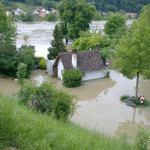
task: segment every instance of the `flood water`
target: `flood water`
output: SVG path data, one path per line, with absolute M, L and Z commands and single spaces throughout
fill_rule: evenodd
M 56 24 L 60 23 L 58 22 L 51 22 L 43 21 L 41 22 L 27 22 L 29 23 L 21 22 L 17 22 L 16 24 L 17 28 L 17 32 L 18 34 L 16 44 L 18 48 L 23 44 L 32 45 L 36 46 L 35 47 L 36 52 L 35 55 L 37 56 L 41 56 L 47 59 L 48 50 L 46 49 L 50 47 L 50 43 L 53 38 L 52 34 Z M 106 22 L 107 21 L 93 21 L 90 26 L 90 29 L 93 30 L 98 29 L 96 30 L 103 29 Z M 132 23 L 133 22 L 132 20 L 128 20 L 126 24 L 128 25 Z
M 133 108 L 128 106 L 124 103 L 120 101 L 120 96 L 127 94 L 133 96 L 135 95 L 135 89 L 136 79 L 130 80 L 124 77 L 119 73 L 111 69 L 110 78 L 106 78 L 95 80 L 83 82 L 82 86 L 75 88 L 67 88 L 62 85 L 62 80 L 52 79 L 46 74 L 42 71 L 34 71 L 32 74 L 32 80 L 40 82 L 45 81 L 53 81 L 57 87 L 61 88 L 64 91 L 70 94 L 78 96 L 77 102 L 78 101 L 77 105 L 78 105 L 75 115 L 70 119 L 73 122 L 89 129 L 93 129 L 98 131 L 98 132 L 107 134 L 110 136 L 115 136 L 119 137 L 121 132 L 123 131 L 129 135 L 131 142 L 135 137 L 137 132 L 138 126 L 142 126 L 146 128 L 150 131 L 150 107 L 142 108 Z M 139 87 L 139 95 L 144 95 L 146 99 L 150 99 L 150 91 L 149 93 L 150 85 L 150 81 L 144 80 L 140 76 Z
M 55 85 L 70 94 L 76 95 L 78 97 L 77 102 L 78 107 L 74 116 L 70 120 L 75 123 L 87 128 L 97 130 L 97 132 L 102 132 L 111 136 L 119 136 L 122 130 L 127 133 L 131 140 L 136 136 L 138 126 L 141 125 L 150 130 L 150 107 L 142 108 L 133 108 L 128 106 L 120 101 L 120 96 L 126 94 L 131 95 L 135 95 L 135 86 L 136 82 L 135 79 L 131 80 L 124 77 L 119 73 L 117 71 L 111 70 L 110 77 L 109 79 L 101 79 L 83 82 L 82 86 L 75 88 L 66 88 L 62 85 L 62 81 L 60 80 L 50 78 L 45 72 L 46 71 L 37 70 L 32 72 L 31 76 L 31 80 L 35 82 L 39 85 L 44 81 L 53 81 Z M 31 23 L 17 23 L 17 29 L 18 33 L 17 40 L 17 47 L 19 47 L 23 44 L 27 44 L 34 45 L 36 49 L 36 56 L 42 56 L 46 58 L 48 53 L 47 49 L 50 45 L 50 41 L 53 39 L 52 35 L 55 25 L 59 22 L 35 22 Z M 0 78 L 0 92 L 8 94 L 12 94 L 18 91 L 18 87 L 16 83 L 13 78 Z M 150 99 L 150 81 L 143 80 L 141 76 L 139 83 L 139 95 L 144 95 L 146 99 Z M 91 23 L 91 29 L 103 29 L 106 21 L 97 21 Z M 129 24 L 133 21 L 128 21 L 127 24 Z M 23 38 L 28 35 L 27 39 Z

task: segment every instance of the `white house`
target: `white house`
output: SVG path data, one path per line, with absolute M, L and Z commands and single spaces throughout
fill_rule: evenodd
M 78 68 L 83 72 L 84 76 L 82 80 L 85 81 L 85 80 L 89 80 L 101 78 L 105 77 L 106 73 L 106 67 L 105 67 L 102 59 L 99 53 L 100 52 L 96 50 L 86 51 L 82 51 L 76 52 L 78 51 L 74 50 L 71 52 L 63 52 L 59 53 L 59 54 L 56 59 L 52 67 L 52 72 L 51 74 L 49 73 L 52 77 L 56 77 L 61 79 L 63 78 L 62 75 L 65 70 L 73 69 Z M 49 64 L 48 68 L 50 68 L 51 67 Z

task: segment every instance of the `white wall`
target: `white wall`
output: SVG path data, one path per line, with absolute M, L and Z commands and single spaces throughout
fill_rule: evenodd
M 85 73 L 85 75 L 82 79 L 82 81 L 90 80 L 95 79 L 101 78 L 105 77 L 106 73 L 106 69 L 102 69 L 100 70 L 90 71 Z
M 58 66 L 57 65 L 58 69 L 58 78 L 62 79 L 63 78 L 62 75 L 62 70 L 64 70 L 64 69 L 61 59 L 59 59 Z
M 46 64 L 47 68 L 47 73 L 51 76 L 53 72 L 53 65 L 55 61 L 56 60 L 48 60 Z

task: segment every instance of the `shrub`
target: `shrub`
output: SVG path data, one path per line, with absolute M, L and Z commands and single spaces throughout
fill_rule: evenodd
M 148 145 L 149 139 L 150 134 L 148 130 L 141 127 L 139 127 L 137 136 L 135 140 L 135 146 L 136 150 L 148 150 L 148 147 L 147 149 Z
M 73 115 L 75 108 L 75 104 L 73 101 L 73 99 L 74 97 L 67 94 L 62 91 L 55 88 L 53 84 L 44 82 L 41 86 L 37 87 L 37 86 L 32 84 L 28 84 L 21 88 L 18 94 L 20 101 L 26 105 L 30 107 L 32 107 L 39 111 L 44 112 L 42 113 L 46 112 L 49 114 L 50 114 L 59 119 L 67 119 L 69 115 Z
M 51 13 L 47 15 L 46 18 L 47 21 L 56 21 L 57 20 L 57 16 L 53 13 Z
M 45 59 L 41 59 L 39 63 L 40 68 L 44 70 L 46 69 L 46 64 L 47 60 Z
M 120 97 L 120 100 L 124 100 L 129 98 L 131 96 L 127 95 L 124 95 Z
M 25 79 L 26 75 L 27 65 L 23 63 L 21 63 L 18 67 L 17 77 L 18 81 L 18 84 L 22 85 L 23 83 L 23 79 Z
M 41 57 L 34 57 L 34 65 L 39 65 L 40 61 L 45 58 Z
M 81 85 L 82 81 L 83 74 L 82 73 L 79 69 L 72 69 L 74 70 L 69 70 L 64 72 L 63 75 L 63 84 L 67 87 L 76 87 Z

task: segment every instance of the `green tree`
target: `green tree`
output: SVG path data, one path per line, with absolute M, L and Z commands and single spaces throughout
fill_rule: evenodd
M 19 52 L 17 56 L 15 57 L 18 57 L 19 62 L 21 62 L 27 65 L 26 78 L 29 78 L 32 70 L 33 70 L 34 63 L 35 51 L 35 47 L 33 46 L 22 45 L 18 50 Z
M 122 15 L 118 14 L 113 14 L 113 16 L 112 14 L 106 23 L 104 27 L 104 31 L 105 33 L 110 35 L 110 37 L 112 37 L 114 33 L 115 34 L 116 33 L 118 29 L 124 26 L 125 26 L 125 19 Z
M 17 35 L 16 32 L 16 28 L 13 21 L 12 22 L 11 18 L 7 17 L 7 16 L 4 9 L 2 5 L 0 3 L 0 40 L 5 43 L 10 44 L 15 44 L 16 36 Z
M 27 65 L 23 63 L 21 63 L 18 67 L 17 75 L 18 83 L 19 85 L 23 85 L 23 80 L 25 79 L 27 70 Z
M 136 83 L 136 92 L 135 96 L 136 98 L 135 102 L 137 101 L 138 95 L 138 89 L 139 75 L 141 75 L 146 79 L 150 79 L 150 65 L 149 67 L 150 61 L 150 41 L 149 43 L 150 35 L 150 27 L 149 27 L 146 15 L 146 11 L 141 14 L 138 24 L 134 22 L 133 26 L 132 24 L 129 33 L 128 31 L 126 35 L 122 37 L 119 43 L 115 48 L 116 52 L 116 59 L 114 63 L 116 69 L 126 77 L 130 79 L 137 78 Z
M 77 51 L 86 50 L 95 49 L 99 50 L 100 53 L 102 57 L 104 62 L 105 62 L 106 58 L 110 57 L 111 55 L 112 57 L 113 51 L 111 47 L 110 48 L 111 44 L 111 41 L 109 37 L 107 36 L 109 35 L 103 35 L 101 31 L 100 30 L 97 34 L 97 32 L 90 33 L 90 31 L 85 31 L 87 32 L 81 32 L 80 34 L 80 38 L 76 39 L 73 43 L 73 48 L 79 50 Z
M 93 17 L 96 10 L 95 7 L 90 4 L 85 2 L 85 0 L 64 0 L 59 4 L 58 8 L 61 20 L 65 23 L 67 30 L 68 30 L 67 35 L 63 35 L 67 38 L 69 38 L 74 39 L 79 37 L 80 30 L 81 31 L 85 31 L 89 29 L 89 25 Z
M 50 13 L 46 16 L 46 20 L 49 21 L 56 21 L 57 19 L 57 18 L 56 14 L 52 13 Z
M 54 40 L 51 41 L 51 46 L 53 46 L 48 49 L 49 53 L 48 55 L 48 59 L 55 59 L 59 52 L 65 52 L 66 51 L 65 47 L 63 43 L 63 39 L 62 34 L 59 28 L 58 29 L 58 25 L 56 25 L 53 33 Z

